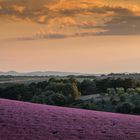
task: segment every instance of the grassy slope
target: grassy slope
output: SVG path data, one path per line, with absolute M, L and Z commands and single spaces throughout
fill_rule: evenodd
M 101 112 L 91 111 L 76 109 L 66 108 L 51 106 L 34 104 L 8 100 L 0 99 L 0 140 L 140 140 L 140 116 L 125 115 L 109 113 Z

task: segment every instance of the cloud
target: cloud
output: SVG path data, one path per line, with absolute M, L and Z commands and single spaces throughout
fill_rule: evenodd
M 37 24 L 41 27 L 46 25 L 46 29 L 44 29 L 46 36 L 41 38 L 61 38 L 81 36 L 98 35 L 121 35 L 125 34 L 127 35 L 136 34 L 140 34 L 139 23 L 140 25 L 140 4 L 138 1 L 134 2 L 131 1 L 119 0 L 116 2 L 105 0 L 76 0 L 78 1 L 72 0 L 39 0 L 41 1 L 33 0 L 0 0 L 0 14 L 1 18 L 6 19 L 13 20 L 18 19 L 19 22 L 24 20 L 32 22 Z M 35 34 L 34 36 L 30 38 L 34 38 Z
M 106 26 L 102 27 L 106 30 L 108 31 L 103 33 L 105 35 L 140 35 L 140 16 L 124 16 L 126 17 L 119 16 L 121 17 L 117 17 L 110 21 L 111 22 L 106 23 Z

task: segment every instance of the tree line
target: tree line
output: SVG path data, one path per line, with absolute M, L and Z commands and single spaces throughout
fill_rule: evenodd
M 64 79 L 60 78 L 51 78 L 47 81 L 35 83 L 27 84 L 18 84 L 10 86 L 4 88 L 0 88 L 0 98 L 4 98 L 8 99 L 38 103 L 45 104 L 63 106 L 77 107 L 80 108 L 98 110 L 114 112 L 126 113 L 139 114 L 140 112 L 140 84 L 139 80 L 137 80 L 129 78 L 125 79 L 119 78 L 109 78 L 101 79 L 103 78 L 85 79 L 79 82 L 77 79 L 68 77 Z M 101 100 L 90 99 L 89 101 L 83 101 L 79 100 L 80 96 L 93 95 L 95 94 L 100 94 L 102 98 Z

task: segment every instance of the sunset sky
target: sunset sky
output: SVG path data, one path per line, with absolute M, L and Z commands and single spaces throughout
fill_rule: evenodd
M 0 71 L 8 71 L 13 70 L 21 72 L 34 71 L 67 71 L 72 72 L 95 73 L 125 72 L 140 72 L 140 0 L 0 0 Z

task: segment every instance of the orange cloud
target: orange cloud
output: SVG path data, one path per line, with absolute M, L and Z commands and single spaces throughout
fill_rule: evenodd
M 15 11 L 22 13 L 24 12 L 25 8 L 24 6 L 20 6 L 14 5 L 12 6 Z
M 74 36 L 79 34 L 82 35 L 82 34 L 87 35 L 92 34 L 90 35 L 97 34 L 111 34 L 115 35 L 130 34 L 140 34 L 139 23 L 140 25 L 140 3 L 138 0 L 134 1 L 128 0 L 129 1 L 123 0 L 112 1 L 104 0 L 50 0 L 42 0 L 38 1 L 30 0 L 19 0 L 21 1 L 13 0 L 5 0 L 7 1 L 2 0 L 0 3 L 0 15 L 3 19 L 21 20 L 30 21 L 33 23 L 38 24 L 39 27 L 46 26 L 44 30 L 47 35 L 51 33 L 67 36 Z

